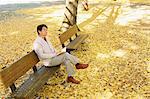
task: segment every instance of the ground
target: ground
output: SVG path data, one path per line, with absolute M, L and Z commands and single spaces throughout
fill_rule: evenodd
M 99 2 L 97 0 L 94 2 L 90 1 L 90 11 L 84 11 L 80 4 L 78 11 L 78 25 L 81 30 L 81 33 L 89 34 L 89 36 L 84 43 L 77 51 L 73 51 L 72 54 L 76 56 L 84 63 L 89 63 L 89 67 L 84 70 L 77 70 L 75 77 L 83 82 L 79 85 L 64 82 L 67 75 L 64 67 L 62 66 L 60 71 L 52 78 L 49 80 L 47 85 L 44 85 L 43 89 L 38 92 L 36 96 L 41 96 L 41 98 L 49 97 L 50 98 L 58 98 L 62 99 L 66 98 L 73 99 L 75 98 L 80 99 L 118 99 L 126 98 L 137 99 L 137 98 L 144 99 L 150 99 L 150 57 L 150 5 L 146 1 L 142 2 L 142 0 L 131 0 L 132 2 L 120 0 L 115 2 L 114 1 L 108 2 Z M 8 18 L 4 18 L 0 22 L 0 54 L 1 52 L 0 61 L 0 67 L 8 66 L 28 52 L 32 50 L 32 44 L 36 37 L 36 26 L 39 24 L 44 23 L 48 25 L 49 29 L 49 37 L 51 41 L 59 52 L 58 46 L 60 46 L 58 35 L 60 32 L 58 31 L 61 25 L 63 18 L 64 4 L 58 4 L 60 5 L 46 6 L 40 6 L 40 7 L 17 10 Z M 8 96 L 10 91 L 9 89 L 4 89 L 1 84 L 1 88 L 0 96 Z M 18 84 L 28 77 L 26 74 L 17 81 Z

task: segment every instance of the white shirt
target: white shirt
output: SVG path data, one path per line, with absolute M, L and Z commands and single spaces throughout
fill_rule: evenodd
M 50 59 L 53 57 L 57 56 L 56 52 L 54 48 L 50 42 L 46 41 L 41 37 L 38 36 L 34 42 L 33 44 L 33 48 L 36 53 L 38 56 L 38 57 L 42 62 L 43 60 L 43 64 L 46 66 L 50 66 L 49 65 L 51 61 Z

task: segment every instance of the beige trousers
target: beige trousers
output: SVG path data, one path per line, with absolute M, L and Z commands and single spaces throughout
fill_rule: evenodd
M 67 52 L 63 53 L 52 58 L 51 57 L 51 61 L 50 66 L 55 66 L 60 64 L 64 64 L 64 65 L 66 68 L 66 70 L 68 74 L 68 76 L 73 76 L 71 75 L 75 74 L 75 71 L 73 66 L 75 66 L 75 64 L 79 63 L 79 62 L 78 58 L 72 55 Z

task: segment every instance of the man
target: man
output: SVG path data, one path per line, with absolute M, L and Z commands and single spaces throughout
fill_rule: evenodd
M 56 52 L 52 45 L 47 39 L 46 37 L 48 32 L 47 33 L 48 27 L 44 24 L 40 24 L 42 25 L 38 25 L 37 28 L 38 37 L 37 38 L 34 42 L 33 47 L 34 50 L 38 56 L 38 58 L 42 61 L 45 66 L 55 66 L 60 64 L 64 64 L 64 65 L 66 68 L 67 74 L 68 72 L 67 82 L 71 82 L 77 84 L 78 84 L 80 83 L 81 82 L 73 78 L 73 76 L 75 73 L 75 71 L 73 65 L 75 65 L 76 69 L 84 69 L 88 67 L 88 64 L 83 64 L 79 63 L 79 60 L 74 56 L 66 52 L 58 54 Z

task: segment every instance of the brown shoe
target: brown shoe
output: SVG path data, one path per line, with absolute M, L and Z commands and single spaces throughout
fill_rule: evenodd
M 82 64 L 78 63 L 77 65 L 76 63 L 76 69 L 84 69 L 88 67 L 88 64 Z
M 71 82 L 75 84 L 80 84 L 80 81 L 79 81 L 75 79 L 71 76 L 68 76 L 67 78 L 67 82 Z

